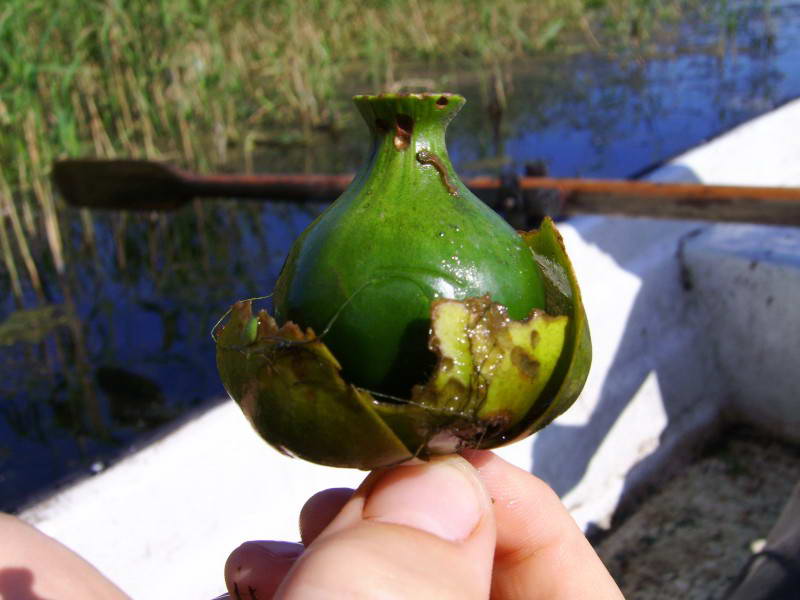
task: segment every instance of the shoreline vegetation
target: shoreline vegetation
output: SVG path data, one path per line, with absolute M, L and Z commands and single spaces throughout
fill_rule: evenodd
M 46 302 L 49 295 L 40 270 L 64 274 L 75 233 L 56 197 L 49 178 L 52 161 L 70 156 L 135 157 L 162 160 L 199 170 L 252 169 L 254 151 L 262 143 L 307 144 L 318 131 L 338 132 L 348 124 L 349 95 L 341 93 L 357 82 L 373 89 L 403 91 L 446 87 L 447 75 L 419 78 L 420 65 L 474 69 L 488 98 L 504 103 L 504 68 L 514 59 L 588 51 L 646 56 L 657 36 L 689 15 L 710 19 L 719 5 L 688 0 L 548 0 L 532 3 L 523 0 L 465 1 L 457 11 L 441 0 L 354 1 L 282 0 L 267 3 L 253 0 L 151 2 L 114 0 L 82 2 L 66 0 L 50 3 L 10 0 L 0 11 L 0 248 L 4 268 L 0 270 L 19 307 Z M 125 225 L 141 217 L 121 214 L 111 217 L 119 265 L 124 266 Z M 94 247 L 96 217 L 82 210 L 77 218 L 82 246 Z M 193 214 L 202 240 L 203 208 L 197 205 Z

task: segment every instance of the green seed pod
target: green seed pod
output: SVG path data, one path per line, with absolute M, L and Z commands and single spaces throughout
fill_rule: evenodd
M 525 436 L 545 426 L 574 402 L 587 376 L 591 354 L 589 334 L 578 286 L 561 240 L 551 221 L 546 219 L 539 231 L 519 234 L 479 200 L 457 179 L 443 142 L 446 125 L 465 102 L 461 96 L 447 94 L 356 96 L 355 101 L 373 136 L 371 156 L 344 194 L 306 229 L 290 251 L 274 291 L 275 319 L 263 311 L 253 317 L 249 300 L 235 304 L 226 323 L 215 330 L 218 366 L 224 385 L 257 430 L 270 443 L 283 452 L 323 464 L 368 469 L 468 447 L 491 448 Z

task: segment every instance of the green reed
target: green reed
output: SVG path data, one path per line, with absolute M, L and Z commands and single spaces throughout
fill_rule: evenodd
M 612 51 L 644 44 L 659 21 L 680 16 L 688 4 L 686 0 L 466 0 L 457 11 L 447 0 L 271 0 L 85 0 L 6 0 L 0 7 L 0 223 L 12 233 L 3 235 L 2 249 L 6 266 L 14 255 L 24 266 L 32 290 L 41 290 L 36 260 L 60 274 L 70 253 L 61 212 L 48 177 L 53 160 L 70 156 L 133 156 L 165 160 L 203 169 L 252 164 L 253 147 L 276 139 L 303 142 L 315 129 L 341 129 L 343 104 L 355 80 L 377 90 L 446 85 L 446 77 L 416 79 L 413 64 L 442 64 L 457 68 L 469 62 L 494 72 L 505 61 L 550 50 L 574 51 L 593 46 Z M 93 245 L 93 224 L 90 214 L 81 214 L 83 242 Z M 123 239 L 128 217 L 118 216 L 113 225 L 117 239 Z M 21 274 L 6 268 L 16 291 Z M 202 207 L 194 207 L 202 231 Z M 124 264 L 124 247 L 118 259 Z

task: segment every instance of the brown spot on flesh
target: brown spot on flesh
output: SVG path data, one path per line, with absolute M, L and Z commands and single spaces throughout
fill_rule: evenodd
M 428 150 L 420 150 L 416 156 L 418 162 L 423 165 L 432 165 L 437 170 L 444 185 L 450 195 L 457 195 L 457 189 L 451 182 L 444 166 L 440 158 L 432 152 Z
M 496 438 L 505 426 L 515 420 L 511 414 L 506 412 L 496 412 L 478 417 L 486 398 L 497 368 L 501 368 L 505 360 L 509 360 L 521 379 L 530 381 L 540 377 L 541 365 L 530 351 L 514 342 L 509 326 L 513 323 L 529 323 L 535 319 L 554 319 L 541 310 L 533 309 L 526 318 L 520 321 L 510 319 L 507 307 L 492 301 L 490 294 L 458 300 L 438 299 L 431 304 L 434 317 L 440 304 L 451 302 L 461 303 L 469 311 L 463 334 L 468 348 L 463 350 L 468 354 L 471 372 L 463 383 L 452 377 L 452 370 L 461 360 L 460 356 L 443 356 L 440 345 L 441 341 L 431 332 L 429 347 L 438 357 L 436 373 L 445 377 L 437 384 L 434 377 L 427 384 L 415 386 L 412 395 L 412 404 L 423 406 L 439 413 L 445 419 L 448 414 L 454 417 L 453 421 L 448 419 L 445 428 L 462 438 L 468 446 L 480 445 L 483 439 Z M 531 330 L 527 335 L 533 348 L 540 342 L 540 333 Z
M 513 419 L 511 414 L 507 411 L 497 411 L 497 412 L 479 419 L 473 420 L 461 420 L 450 427 L 450 431 L 461 440 L 460 448 L 474 448 L 479 447 L 484 440 L 495 438 L 500 433 L 506 430 Z
M 402 114 L 398 114 L 396 118 L 396 123 L 394 141 L 394 145 L 396 149 L 401 151 L 406 149 L 410 144 L 414 124 L 412 118 L 408 115 Z
M 538 376 L 540 366 L 539 362 L 533 359 L 519 347 L 513 347 L 511 354 L 511 362 L 523 376 L 534 379 Z

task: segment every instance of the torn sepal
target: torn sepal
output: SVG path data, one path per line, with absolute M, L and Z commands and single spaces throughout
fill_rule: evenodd
M 229 321 L 220 329 L 217 339 L 217 361 L 224 384 L 259 434 L 280 451 L 318 463 L 367 469 L 482 445 L 490 439 L 503 440 L 502 432 L 520 422 L 547 382 L 563 347 L 567 317 L 549 317 L 541 311 L 533 311 L 526 321 L 509 320 L 505 308 L 486 297 L 464 300 L 439 300 L 432 305 L 430 349 L 439 357 L 437 368 L 427 384 L 414 387 L 411 399 L 388 398 L 347 384 L 342 378 L 338 361 L 310 328 L 304 331 L 289 321 L 281 327 L 263 310 L 254 318 L 249 301 L 234 304 Z M 253 336 L 253 322 L 258 328 Z
M 412 454 L 373 409 L 373 399 L 368 393 L 344 382 L 340 375 L 338 362 L 311 329 L 302 330 L 291 322 L 278 327 L 274 319 L 262 310 L 257 317 L 257 334 L 248 344 L 247 330 L 253 319 L 250 301 L 234 304 L 229 320 L 217 330 L 217 365 L 225 388 L 240 407 L 257 432 L 269 443 L 281 452 L 325 465 L 368 469 L 406 461 Z

